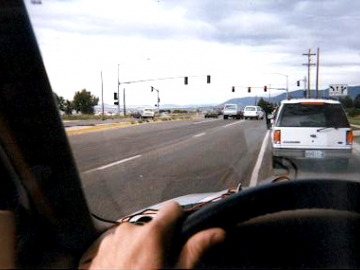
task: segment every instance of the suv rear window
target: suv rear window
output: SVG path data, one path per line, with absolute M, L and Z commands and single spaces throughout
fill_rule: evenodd
M 225 109 L 229 109 L 232 110 L 236 109 L 236 106 L 234 105 L 227 105 L 226 104 Z
M 256 107 L 247 107 L 246 106 L 245 111 L 255 111 L 256 109 Z
M 334 127 L 338 128 L 349 127 L 349 123 L 342 107 L 340 104 L 302 104 L 298 103 L 296 104 L 285 104 L 282 110 L 277 122 L 277 126 L 282 127 Z

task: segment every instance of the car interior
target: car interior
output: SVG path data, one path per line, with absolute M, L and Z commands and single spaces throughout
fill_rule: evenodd
M 0 135 L 1 209 L 9 209 L 16 213 L 18 235 L 17 256 L 17 265 L 21 268 L 76 268 L 81 256 L 95 239 L 102 233 L 113 226 L 113 222 L 100 220 L 90 213 L 82 187 L 81 181 L 62 122 L 55 103 L 51 87 L 24 3 L 20 0 L 0 1 Z M 206 206 L 194 212 L 189 212 L 175 234 L 172 247 L 174 251 L 178 250 L 189 237 L 202 229 L 219 226 L 225 228 L 227 232 L 226 241 L 206 254 L 197 268 L 360 268 L 360 184 L 346 179 L 331 180 L 323 179 L 307 179 L 302 181 L 291 181 L 272 183 L 251 188 L 246 188 L 235 194 Z

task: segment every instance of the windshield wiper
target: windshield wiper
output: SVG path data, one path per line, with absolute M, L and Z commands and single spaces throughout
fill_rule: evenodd
M 334 127 L 325 127 L 318 129 L 317 128 L 317 132 L 318 132 L 328 129 L 338 129 L 338 127 L 336 126 Z

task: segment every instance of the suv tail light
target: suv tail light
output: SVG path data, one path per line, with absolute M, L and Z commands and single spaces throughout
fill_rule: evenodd
M 352 130 L 348 130 L 346 133 L 346 144 L 348 145 L 352 145 L 353 141 L 353 134 Z
M 280 144 L 281 138 L 281 131 L 279 130 L 274 130 L 273 137 L 273 142 L 276 144 Z

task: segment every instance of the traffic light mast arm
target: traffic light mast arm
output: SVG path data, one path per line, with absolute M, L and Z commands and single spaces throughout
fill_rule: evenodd
M 247 86 L 232 86 L 232 90 L 235 90 L 235 88 L 242 88 L 249 89 L 247 88 L 254 89 L 264 89 L 264 86 L 249 86 L 251 87 Z M 269 87 L 265 88 L 268 90 L 270 89 L 271 90 L 288 90 L 285 88 Z
M 210 75 L 192 75 L 194 76 L 185 76 L 167 77 L 161 78 L 147 79 L 131 81 L 122 82 L 118 82 L 119 86 L 120 84 L 124 84 L 139 83 L 153 81 L 167 80 L 178 79 L 187 77 L 188 78 L 204 77 L 206 76 L 207 78 L 207 82 L 210 83 Z

